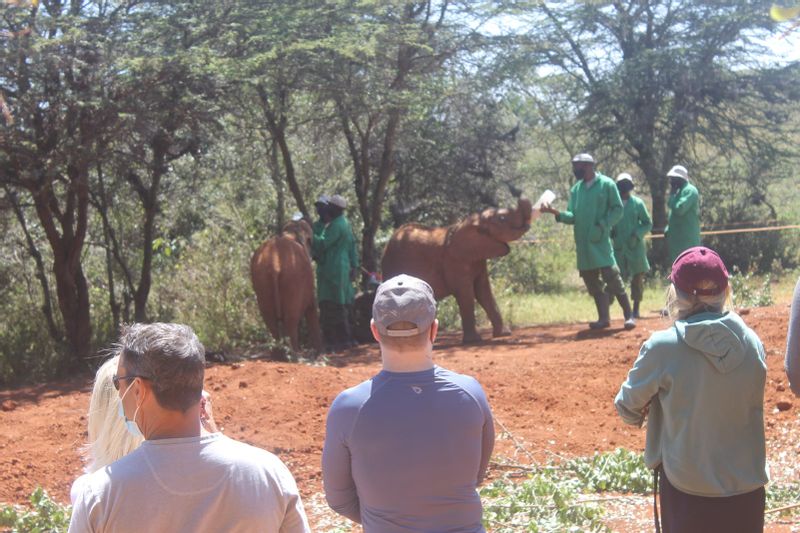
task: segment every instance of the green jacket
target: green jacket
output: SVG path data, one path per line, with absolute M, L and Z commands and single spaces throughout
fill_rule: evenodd
M 668 202 L 669 211 L 668 224 L 664 231 L 669 255 L 669 263 L 670 267 L 681 252 L 689 248 L 700 245 L 699 198 L 698 190 L 690 183 L 686 183 L 678 192 L 670 195 Z
M 352 304 L 355 292 L 350 279 L 350 271 L 359 267 L 358 257 L 356 252 L 355 241 L 350 225 L 346 218 L 342 215 L 325 225 L 318 221 L 313 226 L 312 254 L 317 262 L 316 272 L 317 276 L 317 292 L 319 301 L 329 301 L 340 304 Z
M 610 238 L 611 227 L 622 217 L 622 203 L 617 187 L 612 179 L 596 171 L 595 179 L 588 188 L 582 179 L 571 187 L 567 210 L 556 215 L 557 222 L 574 225 L 574 235 L 577 252 L 577 266 L 579 270 L 590 270 L 616 265 Z
M 615 258 L 622 274 L 625 278 L 649 271 L 650 267 L 647 257 L 647 253 L 644 238 L 652 229 L 652 221 L 644 202 L 638 197 L 631 195 L 628 201 L 624 203 L 622 218 L 613 227 L 611 232 Z
M 675 322 L 674 326 L 666 330 L 654 332 L 641 348 L 640 353 L 615 399 L 615 408 L 625 423 L 640 426 L 645 418 L 644 410 L 649 405 L 644 461 L 651 470 L 661 464 L 671 484 L 683 492 L 697 496 L 722 497 L 748 493 L 768 483 L 766 461 L 764 418 L 764 392 L 767 373 L 764 348 L 757 335 L 736 314 L 703 312 Z

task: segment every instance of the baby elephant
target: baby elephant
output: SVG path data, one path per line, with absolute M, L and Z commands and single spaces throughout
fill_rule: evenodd
M 279 340 L 288 335 L 293 352 L 297 353 L 300 349 L 298 336 L 299 322 L 305 316 L 312 346 L 318 352 L 322 350 L 321 334 L 315 296 L 314 277 L 310 253 L 312 234 L 311 226 L 303 220 L 289 222 L 285 225 L 281 234 L 265 241 L 254 254 L 251 260 L 251 279 L 262 317 L 274 339 Z

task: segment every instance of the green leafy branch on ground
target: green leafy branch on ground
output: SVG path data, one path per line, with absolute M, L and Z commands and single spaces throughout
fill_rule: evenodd
M 581 497 L 593 493 L 652 495 L 652 471 L 645 466 L 643 454 L 620 448 L 612 452 L 598 453 L 591 457 L 581 457 L 549 465 L 530 467 L 497 463 L 505 468 L 517 466 L 519 470 L 528 472 L 527 478 L 521 482 L 514 479 L 514 474 L 507 473 L 480 491 L 484 506 L 484 521 L 488 530 L 498 533 L 517 531 L 537 532 L 578 531 L 605 532 L 609 530 L 604 521 L 603 499 Z M 800 503 L 800 483 L 786 484 L 771 484 L 767 486 L 767 511 Z M 781 517 L 800 512 L 800 507 L 781 512 Z
M 71 507 L 62 505 L 51 498 L 45 490 L 40 487 L 35 489 L 30 498 L 30 507 L 11 505 L 0 507 L 0 528 L 7 528 L 13 532 L 38 533 L 67 531 L 71 515 Z

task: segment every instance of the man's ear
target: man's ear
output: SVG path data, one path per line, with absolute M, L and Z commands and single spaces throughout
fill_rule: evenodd
M 373 318 L 370 321 L 370 328 L 373 336 L 375 340 L 379 343 L 380 343 L 380 335 L 377 328 Z
M 152 389 L 152 385 L 146 380 L 137 377 L 134 381 L 133 387 L 135 387 L 133 393 L 136 398 L 136 404 L 140 405 L 145 402 L 143 401 L 151 395 Z
M 430 331 L 430 338 L 431 344 L 433 344 L 435 340 L 438 333 L 438 329 L 439 325 L 438 319 L 434 319 L 434 321 L 431 326 Z

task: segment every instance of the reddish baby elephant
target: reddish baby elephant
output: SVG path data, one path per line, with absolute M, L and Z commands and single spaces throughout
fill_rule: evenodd
M 382 271 L 385 280 L 402 273 L 412 275 L 427 281 L 433 289 L 437 301 L 453 294 L 457 301 L 462 322 L 463 343 L 479 342 L 481 338 L 476 329 L 474 313 L 475 299 L 485 310 L 492 324 L 494 337 L 511 334 L 505 327 L 491 289 L 486 260 L 507 255 L 510 250 L 508 243 L 521 237 L 530 227 L 532 208 L 529 200 L 520 198 L 516 209 L 488 209 L 479 214 L 472 214 L 459 223 L 446 227 L 428 227 L 417 224 L 406 224 L 396 230 L 385 248 L 382 260 Z
M 251 258 L 251 278 L 261 315 L 274 339 L 279 340 L 286 334 L 289 338 L 292 350 L 297 353 L 300 348 L 298 334 L 300 320 L 305 316 L 312 346 L 319 353 L 322 347 L 318 313 L 315 297 L 314 278 L 310 255 L 312 231 L 310 225 L 303 220 L 289 222 L 285 225 L 281 234 L 264 242 Z

